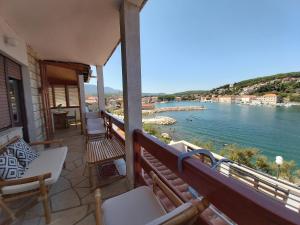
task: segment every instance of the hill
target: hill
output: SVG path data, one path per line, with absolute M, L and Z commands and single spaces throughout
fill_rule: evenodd
M 202 90 L 189 90 L 191 91 L 187 91 L 174 93 L 174 95 L 179 96 L 194 95 L 202 95 L 207 93 L 210 91 Z
M 288 73 L 284 73 L 268 76 L 251 79 L 231 84 L 227 84 L 217 88 L 211 90 L 208 94 L 223 95 L 262 95 L 266 93 L 276 93 L 284 97 L 288 96 L 292 98 L 300 94 L 300 72 L 292 72 Z
M 85 84 L 85 94 L 88 96 L 97 96 L 97 86 L 93 84 Z M 104 87 L 104 91 L 106 95 L 111 95 L 115 94 L 117 95 L 122 94 L 122 91 L 120 90 L 109 87 Z

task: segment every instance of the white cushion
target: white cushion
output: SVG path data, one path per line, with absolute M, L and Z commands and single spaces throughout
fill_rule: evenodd
M 104 133 L 106 132 L 104 124 L 104 120 L 101 118 L 97 118 L 95 119 L 88 119 L 87 122 L 87 130 L 88 134 L 99 134 Z
M 58 179 L 62 170 L 65 159 L 68 151 L 67 147 L 60 147 L 58 148 L 41 151 L 39 152 L 40 154 L 38 158 L 32 161 L 29 165 L 29 168 L 25 172 L 22 178 L 26 178 L 40 175 L 51 172 L 51 177 L 46 180 L 46 185 L 50 185 L 55 183 Z M 32 182 L 30 183 L 3 187 L 2 190 L 3 194 L 10 194 L 33 190 L 39 187 L 39 182 Z
M 165 210 L 156 197 L 150 188 L 146 186 L 142 186 L 123 194 L 107 200 L 102 204 L 103 221 L 105 225 L 142 225 L 147 223 L 161 216 L 166 214 Z
M 181 205 L 170 212 L 146 224 L 147 225 L 159 225 L 165 223 L 176 216 L 180 214 L 189 208 L 192 207 L 192 203 L 188 202 Z

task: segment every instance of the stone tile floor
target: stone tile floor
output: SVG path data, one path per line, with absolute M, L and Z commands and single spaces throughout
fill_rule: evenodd
M 51 215 L 51 224 L 56 225 L 91 225 L 95 224 L 95 218 L 94 211 L 95 207 L 94 198 L 94 193 L 90 192 L 88 175 L 87 170 L 85 172 L 84 151 L 84 139 L 82 135 L 80 135 L 80 129 L 70 128 L 65 130 L 61 130 L 56 133 L 56 138 L 63 138 L 65 143 L 68 147 L 68 153 L 66 161 L 66 167 L 63 171 L 57 183 L 50 188 L 49 197 L 49 202 L 52 214 Z M 13 224 L 19 225 L 41 225 L 45 224 L 42 206 L 40 202 L 39 204 L 30 209 Z M 105 199 L 118 195 L 128 190 L 126 180 L 124 177 L 123 179 L 101 188 L 102 198 Z

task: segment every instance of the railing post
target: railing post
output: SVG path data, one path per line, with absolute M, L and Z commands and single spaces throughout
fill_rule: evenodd
M 108 135 L 111 140 L 112 136 L 112 121 L 111 116 L 109 116 L 108 121 L 109 125 L 108 123 Z
M 141 182 L 141 173 L 142 169 L 141 164 L 141 156 L 142 152 L 141 149 L 141 145 L 136 141 L 135 134 L 134 136 L 134 175 L 135 179 L 134 182 L 134 186 L 137 187 Z

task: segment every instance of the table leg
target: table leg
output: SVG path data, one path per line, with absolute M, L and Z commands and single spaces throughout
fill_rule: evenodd
M 88 165 L 89 173 L 89 181 L 91 189 L 95 188 L 94 187 L 93 171 L 93 165 Z

